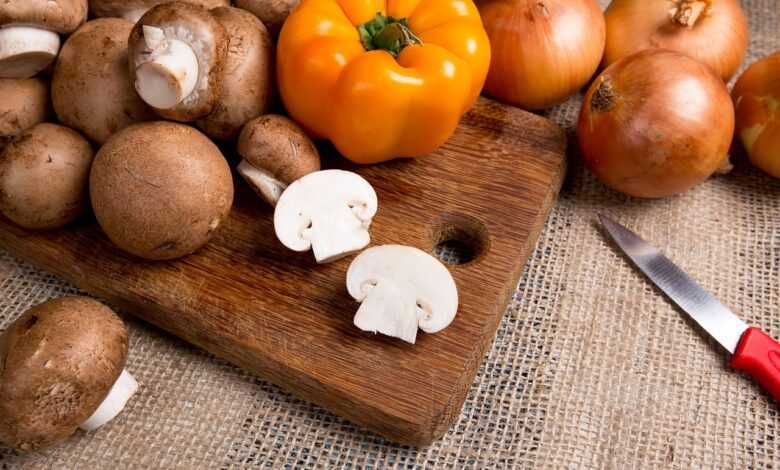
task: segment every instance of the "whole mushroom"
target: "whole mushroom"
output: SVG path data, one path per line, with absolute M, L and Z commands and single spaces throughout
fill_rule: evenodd
M 87 185 L 94 152 L 85 138 L 67 127 L 48 123 L 40 123 L 25 132 L 15 140 L 8 144 L 0 155 L 0 211 L 19 226 L 30 229 L 50 229 L 65 226 L 80 216 L 88 206 L 88 194 Z
M 129 37 L 129 65 L 131 79 L 139 96 L 163 118 L 184 122 L 194 121 L 213 112 L 222 92 L 222 71 L 226 61 L 228 42 L 228 35 L 221 23 L 206 9 L 186 3 L 173 2 L 159 5 L 146 12 L 135 25 Z
M 274 207 L 280 196 L 290 183 L 301 178 L 307 174 L 320 170 L 320 156 L 315 146 L 302 129 L 289 118 L 279 115 L 263 115 L 247 123 L 241 131 L 237 144 L 237 151 L 243 158 L 237 169 L 239 173 L 261 197 Z
M 399 338 L 410 343 L 415 343 L 418 327 L 427 333 L 435 333 L 445 328 L 454 320 L 458 307 L 458 296 L 456 284 L 449 271 L 438 259 L 416 248 L 398 245 L 383 245 L 366 249 L 354 259 L 348 269 L 346 283 L 349 294 L 361 304 L 354 318 L 354 324 L 362 330 Z
M 104 18 L 87 22 L 68 38 L 63 46 L 57 61 L 52 81 L 52 97 L 54 109 L 60 121 L 66 125 L 82 132 L 95 143 L 102 144 L 114 133 L 132 123 L 154 119 L 155 115 L 137 94 L 127 71 L 128 66 L 127 43 L 133 24 L 121 18 Z
M 57 55 L 60 45 L 59 33 L 65 34 L 73 32 L 86 20 L 88 9 L 87 0 L 18 0 L 0 2 L 0 78 L 29 78 L 48 66 Z
M 65 440 L 79 428 L 89 431 L 96 429 L 116 417 L 139 386 L 134 378 L 124 369 L 128 350 L 128 337 L 124 324 L 112 310 L 99 302 L 85 297 L 65 297 L 46 302 L 31 308 L 13 322 L 0 337 L 0 442 L 21 451 L 34 451 L 55 445 Z
M 156 121 L 132 125 L 113 135 L 97 153 L 90 175 L 90 193 L 93 209 L 99 224 L 110 239 L 120 248 L 139 257 L 152 260 L 165 260 L 180 257 L 193 252 L 208 242 L 229 213 L 233 198 L 233 183 L 230 168 L 218 148 L 204 135 L 192 127 L 172 122 Z
M 318 264 L 331 262 L 362 249 L 370 243 L 370 237 L 368 229 L 377 210 L 377 196 L 372 186 L 363 178 L 355 173 L 341 170 L 324 170 L 308 174 L 292 183 L 282 194 L 277 203 L 274 214 L 274 227 L 277 237 L 283 245 L 292 250 L 302 252 L 311 249 Z
M 9 141 L 31 127 L 46 120 L 49 113 L 49 88 L 47 82 L 39 78 L 29 79 L 0 79 L 0 130 L 0 150 Z
M 274 36 L 278 35 L 282 25 L 291 11 L 300 4 L 300 0 L 235 0 L 235 5 L 250 12 L 260 19 Z
M 96 17 L 121 17 L 135 24 L 150 8 L 158 5 L 172 2 L 177 0 L 89 0 L 89 4 L 90 12 Z M 178 0 L 187 3 L 203 7 L 209 9 L 230 5 L 230 0 Z
M 227 55 L 220 79 L 222 86 L 218 102 L 214 110 L 207 116 L 197 122 L 197 126 L 205 133 L 214 139 L 221 140 L 233 140 L 243 125 L 252 119 L 267 112 L 272 101 L 273 79 L 273 47 L 270 35 L 262 22 L 250 13 L 241 9 L 229 7 L 223 7 L 211 10 L 212 15 L 223 25 L 229 36 Z

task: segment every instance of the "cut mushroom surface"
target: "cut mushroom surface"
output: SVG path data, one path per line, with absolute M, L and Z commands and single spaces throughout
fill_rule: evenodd
M 128 349 L 128 337 L 124 324 L 112 310 L 99 302 L 85 297 L 64 297 L 43 303 L 31 308 L 10 325 L 0 337 L 0 443 L 22 451 L 32 451 L 52 446 L 65 440 L 80 427 L 93 429 L 115 417 L 137 388 L 137 382 L 124 370 Z
M 402 245 L 383 245 L 366 249 L 353 260 L 347 272 L 346 284 L 349 294 L 361 303 L 353 323 L 362 330 L 399 338 L 410 343 L 415 343 L 418 327 L 427 333 L 435 333 L 447 327 L 454 320 L 458 307 L 458 296 L 456 284 L 448 269 L 435 257 L 416 248 Z
M 311 249 L 318 263 L 330 262 L 360 250 L 370 243 L 369 227 L 377 209 L 377 196 L 372 186 L 363 178 L 355 173 L 341 170 L 324 170 L 308 174 L 289 185 L 279 199 L 274 212 L 274 226 L 277 237 L 283 245 L 292 250 L 302 252 Z
M 140 97 L 161 116 L 176 121 L 191 122 L 207 115 L 214 110 L 222 90 L 222 70 L 225 64 L 228 44 L 228 38 L 226 30 L 211 13 L 203 8 L 185 3 L 176 2 L 162 4 L 153 8 L 143 15 L 133 28 L 128 43 L 131 78 Z
M 60 45 L 59 33 L 71 33 L 87 20 L 87 0 L 60 0 L 56 2 L 49 0 L 0 1 L 0 78 L 30 78 L 49 65 L 57 55 Z

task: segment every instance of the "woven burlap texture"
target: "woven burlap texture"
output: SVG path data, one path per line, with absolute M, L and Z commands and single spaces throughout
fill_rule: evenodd
M 65 445 L 25 456 L 0 447 L 1 468 L 227 468 L 247 466 L 265 468 L 618 468 L 771 468 L 780 462 L 780 439 L 777 406 L 748 379 L 728 369 L 726 356 L 619 256 L 593 222 L 597 212 L 610 214 L 657 244 L 707 288 L 749 322 L 780 338 L 780 184 L 743 164 L 728 176 L 713 178 L 682 196 L 655 201 L 634 200 L 614 193 L 597 182 L 572 155 L 569 176 L 504 317 L 492 347 L 480 369 L 456 424 L 444 438 L 427 448 L 417 449 L 394 445 L 229 364 L 149 326 L 127 317 L 131 335 L 128 367 L 142 385 L 122 416 L 95 433 L 78 432 Z M 0 256 L 0 330 L 33 304 L 78 290 L 2 252 Z M 743 67 L 780 47 L 780 17 L 777 0 L 744 1 L 751 28 L 750 54 Z M 570 130 L 579 109 L 578 98 L 552 111 L 549 117 Z

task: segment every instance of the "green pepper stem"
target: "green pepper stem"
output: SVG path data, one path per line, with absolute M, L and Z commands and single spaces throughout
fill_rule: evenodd
M 385 16 L 378 12 L 372 20 L 362 24 L 357 28 L 363 45 L 367 51 L 374 50 L 386 50 L 396 58 L 404 48 L 413 44 L 422 44 L 420 38 L 414 34 L 408 26 L 408 22 L 406 18 L 399 19 L 389 16 Z

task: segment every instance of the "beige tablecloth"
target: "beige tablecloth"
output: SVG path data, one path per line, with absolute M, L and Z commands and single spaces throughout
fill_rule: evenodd
M 145 324 L 128 320 L 131 331 L 129 369 L 143 385 L 124 413 L 97 433 L 78 433 L 62 446 L 26 456 L 0 447 L 0 468 L 222 468 L 248 466 L 267 468 L 298 467 L 440 468 L 534 467 L 569 468 L 770 468 L 780 462 L 780 429 L 777 406 L 750 381 L 726 368 L 726 356 L 693 327 L 613 250 L 593 224 L 596 212 L 609 213 L 664 248 L 669 255 L 748 321 L 780 337 L 780 184 L 743 164 L 727 176 L 715 177 L 682 196 L 656 201 L 638 201 L 616 194 L 598 183 L 572 156 L 571 172 L 470 392 L 458 421 L 444 438 L 427 448 L 416 449 L 394 445 L 231 365 Z M 50 298 L 78 291 L 56 278 L 0 252 L 0 329 L 30 306 Z M 744 1 L 751 27 L 750 57 L 743 66 L 780 48 L 779 0 Z M 549 113 L 551 118 L 570 129 L 580 103 L 575 99 Z

